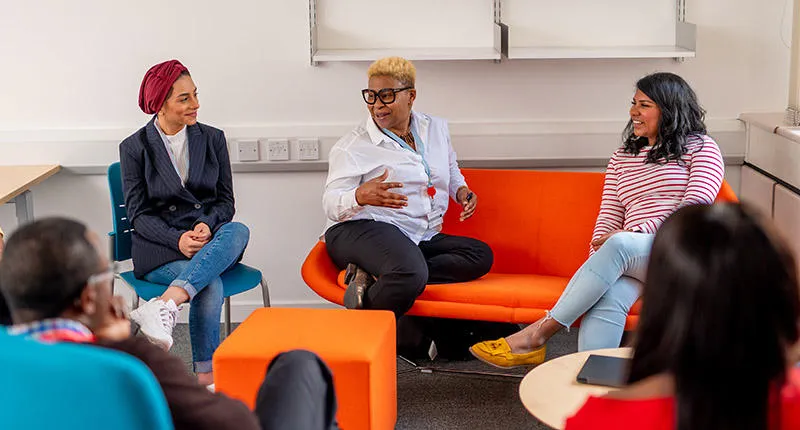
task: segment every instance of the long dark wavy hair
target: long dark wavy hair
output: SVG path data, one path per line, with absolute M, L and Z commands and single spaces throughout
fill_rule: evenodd
M 681 161 L 682 157 L 686 152 L 687 141 L 689 136 L 707 134 L 706 126 L 704 122 L 705 110 L 700 106 L 695 93 L 686 81 L 676 74 L 665 72 L 651 74 L 642 78 L 637 82 L 636 87 L 651 99 L 661 110 L 656 141 L 648 154 L 646 162 L 651 163 L 665 164 L 672 160 Z M 623 132 L 624 152 L 634 154 L 638 154 L 642 148 L 648 144 L 648 139 L 644 137 L 637 137 L 633 131 L 633 123 L 630 119 Z
M 670 374 L 675 380 L 676 430 L 722 429 L 731 430 L 753 430 L 778 429 L 776 409 L 780 401 L 778 390 L 785 383 L 789 348 L 799 339 L 800 299 L 795 264 L 786 244 L 748 207 L 736 204 L 686 206 L 672 215 L 657 232 L 652 249 L 642 298 L 643 305 L 629 377 L 631 383 L 659 374 Z

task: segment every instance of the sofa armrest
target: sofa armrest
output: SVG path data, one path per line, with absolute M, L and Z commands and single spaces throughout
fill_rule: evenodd
M 323 298 L 336 304 L 343 305 L 344 290 L 337 283 L 338 276 L 341 271 L 334 265 L 327 252 L 326 247 L 324 242 L 320 241 L 310 251 L 301 268 L 301 275 L 308 286 Z

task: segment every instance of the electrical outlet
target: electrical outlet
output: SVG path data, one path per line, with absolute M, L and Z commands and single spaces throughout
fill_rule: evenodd
M 288 139 L 267 139 L 268 159 L 271 161 L 284 161 L 289 160 L 289 143 Z
M 257 161 L 260 159 L 259 152 L 259 142 L 256 140 L 237 140 L 238 158 L 239 161 Z
M 300 160 L 318 160 L 320 151 L 319 144 L 319 139 L 315 138 L 301 138 L 303 139 L 298 139 L 299 157 Z

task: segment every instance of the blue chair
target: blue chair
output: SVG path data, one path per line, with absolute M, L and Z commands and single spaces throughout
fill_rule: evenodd
M 113 231 L 109 233 L 110 241 L 110 260 L 116 263 L 130 259 L 133 227 L 127 217 L 122 186 L 120 162 L 115 162 L 108 167 L 108 179 L 111 198 L 113 223 Z M 264 307 L 270 307 L 268 286 L 260 271 L 243 264 L 239 263 L 221 276 L 225 298 L 223 311 L 225 324 L 224 333 L 226 337 L 231 332 L 230 309 L 230 296 L 261 286 Z M 160 296 L 166 290 L 167 286 L 148 282 L 135 277 L 132 271 L 117 273 L 115 268 L 115 275 L 131 286 L 135 293 L 133 305 L 134 310 L 138 305 L 139 298 L 147 300 Z
M 90 345 L 64 343 L 48 344 L 7 334 L 0 328 L 0 379 L 3 387 L 0 391 L 0 427 L 7 429 L 24 429 L 29 430 L 62 429 L 168 430 L 174 428 L 166 399 L 155 377 L 141 361 L 124 353 Z

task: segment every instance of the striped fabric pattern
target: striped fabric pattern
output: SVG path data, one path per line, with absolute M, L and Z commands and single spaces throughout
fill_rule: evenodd
M 65 341 L 83 343 L 91 343 L 95 341 L 95 337 L 91 331 L 84 325 L 78 321 L 62 318 L 54 318 L 50 319 L 40 320 L 27 323 L 14 325 L 8 328 L 8 334 L 29 337 L 42 342 L 56 342 Z
M 623 152 L 620 148 L 612 155 L 607 168 L 600 212 L 598 216 L 593 235 L 594 239 L 614 230 L 626 230 L 654 234 L 667 217 L 681 207 L 693 204 L 708 204 L 713 202 L 722 184 L 724 172 L 724 166 L 719 147 L 713 139 L 705 135 L 690 136 L 687 146 L 687 152 L 683 157 L 683 166 L 676 161 L 671 161 L 667 164 L 645 163 L 647 156 L 651 148 L 646 146 L 636 155 Z

